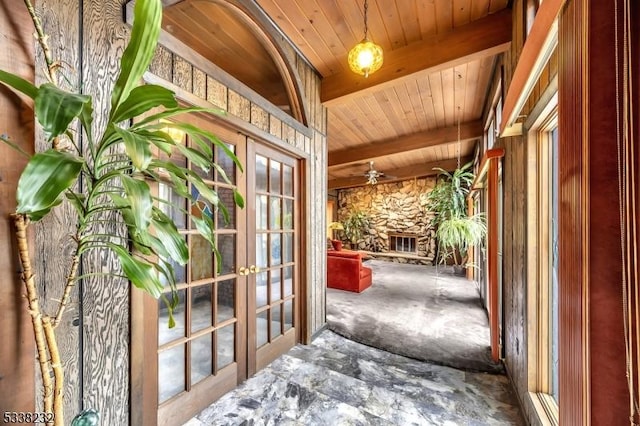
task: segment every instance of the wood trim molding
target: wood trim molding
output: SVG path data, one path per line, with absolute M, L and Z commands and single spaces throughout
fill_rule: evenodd
M 471 187 L 472 191 L 484 188 L 484 185 L 491 160 L 504 157 L 505 153 L 505 148 L 494 148 L 487 151 L 481 161 L 473 183 Z
M 309 158 L 310 154 L 292 145 L 288 144 L 277 137 L 260 129 L 252 124 L 230 114 L 219 115 L 211 114 L 209 118 L 228 128 L 234 129 L 248 136 L 265 141 L 271 145 L 298 158 Z M 143 77 L 143 81 L 147 83 L 160 85 L 173 91 L 178 99 L 192 106 L 207 108 L 213 110 L 219 110 L 214 105 L 207 101 L 200 98 L 170 82 L 159 77 L 147 71 Z
M 558 42 L 558 34 L 557 17 L 565 0 L 545 0 L 538 10 L 533 25 L 524 45 L 506 95 L 502 113 L 502 121 L 499 134 L 503 135 L 507 129 L 517 121 L 518 115 L 522 109 L 545 66 L 556 47 Z

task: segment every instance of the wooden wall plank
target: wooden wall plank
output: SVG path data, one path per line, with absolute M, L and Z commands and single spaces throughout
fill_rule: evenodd
M 121 279 L 101 277 L 84 279 L 82 297 L 83 331 L 82 347 L 83 385 L 83 408 L 96 408 L 100 413 L 101 423 L 107 425 L 124 425 L 129 423 L 129 366 L 130 362 L 129 307 L 129 282 Z M 83 67 L 83 90 L 93 96 L 94 118 L 94 134 L 104 127 L 110 105 L 110 94 L 119 70 L 119 59 L 129 37 L 129 32 L 122 19 L 122 7 L 126 0 L 85 0 L 83 4 L 82 29 L 84 45 L 83 57 L 86 62 Z M 84 271 L 120 271 L 120 262 L 112 252 L 92 251 L 83 259 Z M 95 227 L 97 232 L 126 236 L 126 229 L 116 213 L 101 218 L 106 221 Z
M 58 304 L 50 302 L 60 299 L 68 271 L 70 259 L 65 254 L 70 253 L 74 245 L 71 238 L 75 230 L 75 213 L 72 207 L 67 205 L 53 210 L 51 214 L 35 225 L 35 271 L 39 288 L 42 292 L 41 305 L 49 313 Z M 49 35 L 52 57 L 67 65 L 62 69 L 69 83 L 64 87 L 73 90 L 83 86 L 78 70 L 80 70 L 80 11 L 78 2 L 71 0 L 43 0 L 36 2 L 37 13 L 42 17 L 44 32 Z M 65 372 L 64 403 L 64 413 L 67 420 L 77 414 L 80 406 L 83 392 L 82 373 L 79 362 L 81 350 L 80 337 L 82 322 L 77 286 L 73 291 L 66 313 L 56 330 L 61 357 Z M 51 148 L 39 125 L 36 129 L 35 151 L 40 151 Z M 36 60 L 36 83 L 40 84 L 48 81 L 43 74 L 45 67 L 44 58 L 37 53 Z M 40 395 L 40 382 L 37 378 L 37 395 Z M 52 260 L 52 254 L 58 258 L 63 261 Z
M 28 313 L 26 301 L 23 295 L 25 291 L 19 276 L 20 269 L 14 234 L 9 215 L 15 211 L 16 201 L 16 188 L 19 177 L 28 160 L 24 157 L 0 141 L 0 252 L 5 253 L 0 258 L 0 309 L 2 316 L 0 323 L 0 334 L 2 341 L 0 352 L 0 412 L 35 412 L 34 341 L 30 317 Z M 33 26 L 26 9 L 22 4 L 17 4 L 11 0 L 0 0 L 0 37 L 4 46 L 0 51 L 0 69 L 14 73 L 29 81 L 34 81 Z M 2 86 L 0 90 L 0 131 L 27 152 L 33 152 L 34 128 L 33 104 Z

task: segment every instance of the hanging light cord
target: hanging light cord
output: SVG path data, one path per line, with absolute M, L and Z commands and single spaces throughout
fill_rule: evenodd
M 461 156 L 461 140 L 460 119 L 460 112 L 461 110 L 459 105 L 457 108 L 458 113 L 457 122 L 457 166 L 458 170 L 460 168 Z
M 635 226 L 631 223 L 631 230 L 626 227 L 629 217 L 629 213 L 624 207 L 632 208 L 631 217 L 635 217 L 635 190 L 633 184 L 629 193 L 628 180 L 635 181 L 635 171 L 632 163 L 630 168 L 629 158 L 633 158 L 633 146 L 633 133 L 629 127 L 632 117 L 632 106 L 629 100 L 631 87 L 630 74 L 631 62 L 628 35 L 630 31 L 630 19 L 629 0 L 623 0 L 624 6 L 623 52 L 622 89 L 622 109 L 620 105 L 620 95 L 619 24 L 618 20 L 619 0 L 614 1 L 614 14 L 616 85 L 616 135 L 619 196 L 619 214 L 621 238 L 622 284 L 623 323 L 624 329 L 626 364 L 626 376 L 630 400 L 629 413 L 629 419 L 630 425 L 637 425 L 635 419 L 640 410 L 634 386 L 633 351 L 633 344 L 634 340 L 632 322 L 633 314 L 630 302 L 636 292 L 635 299 L 636 317 L 638 309 L 638 289 L 630 287 L 628 279 L 634 275 L 630 268 L 637 263 L 629 261 L 631 257 L 637 258 L 636 238 L 629 238 L 628 231 L 635 237 Z
M 364 3 L 364 37 L 365 41 L 367 39 L 368 31 L 368 18 L 367 20 L 368 12 L 368 0 L 365 0 Z

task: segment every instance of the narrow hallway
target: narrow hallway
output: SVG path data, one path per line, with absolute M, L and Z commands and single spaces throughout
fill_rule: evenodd
M 298 345 L 260 372 L 210 406 L 185 425 L 190 426 L 217 425 L 444 425 L 523 425 L 515 396 L 506 377 L 501 375 L 469 372 L 423 362 L 368 347 L 346 339 L 326 329 L 308 346 Z

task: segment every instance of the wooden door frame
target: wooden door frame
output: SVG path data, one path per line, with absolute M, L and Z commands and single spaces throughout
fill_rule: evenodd
M 498 183 L 499 161 L 505 154 L 505 148 L 493 148 L 488 150 L 483 157 L 472 185 L 471 190 L 486 189 L 488 198 L 487 219 L 487 250 L 488 266 L 487 270 L 488 288 L 488 305 L 490 328 L 491 354 L 493 362 L 498 362 L 500 358 L 500 328 L 498 311 L 499 307 L 498 256 L 498 240 L 499 236 L 498 221 Z

